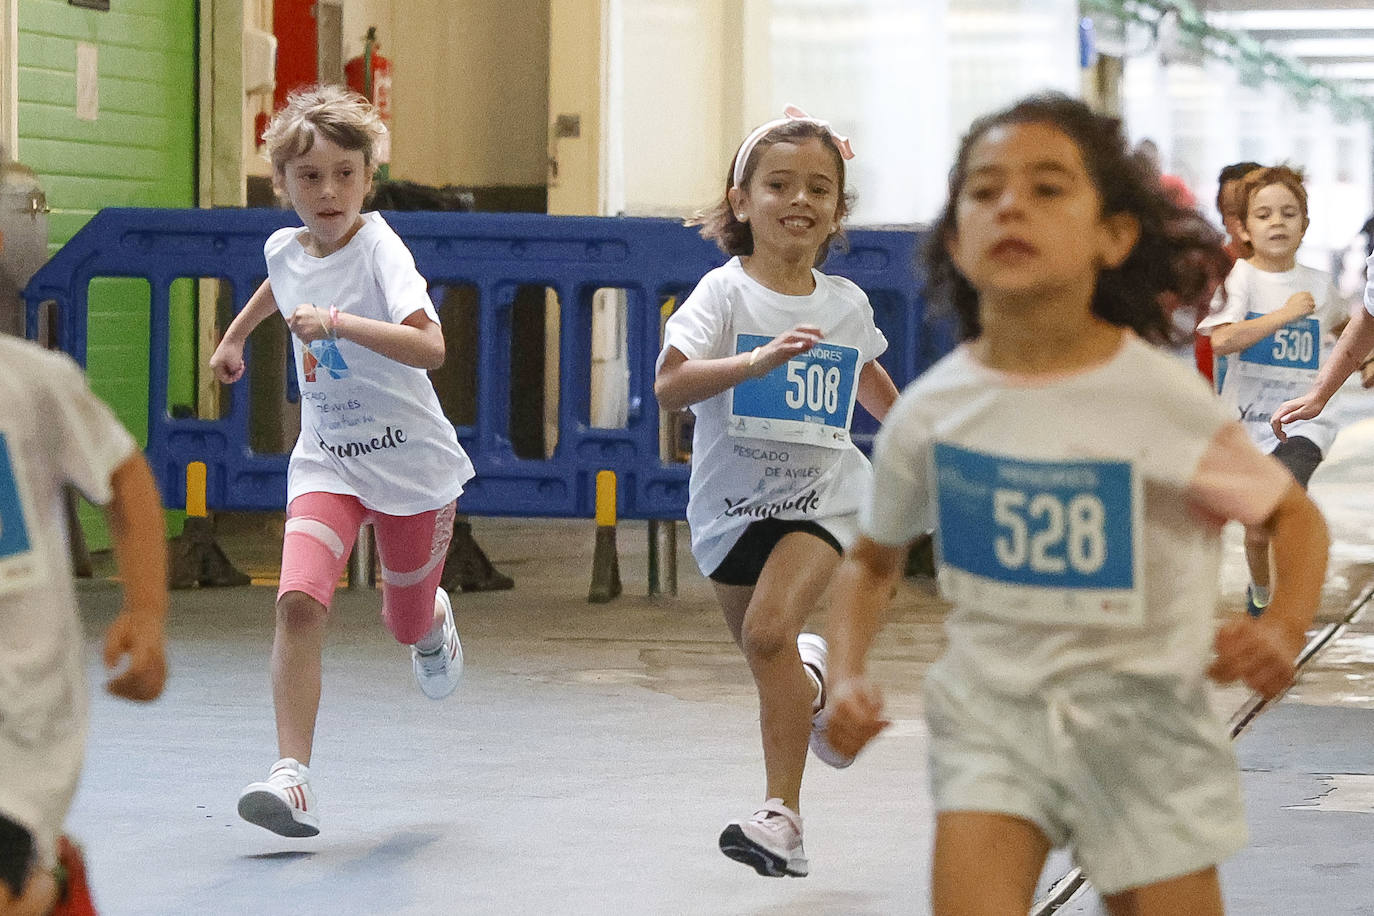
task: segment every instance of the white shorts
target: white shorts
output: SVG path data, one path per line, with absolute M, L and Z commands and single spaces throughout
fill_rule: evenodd
M 929 725 L 931 789 L 936 810 L 994 812 L 1022 818 L 1036 825 L 1055 847 L 1068 846 L 1089 879 L 1106 896 L 1216 866 L 1247 843 L 1237 762 L 1223 723 L 1210 708 L 1205 688 L 1183 701 L 1171 685 L 1143 678 L 1081 678 L 1070 689 L 1057 688 L 1026 698 L 1010 698 L 935 677 L 926 678 L 925 711 Z

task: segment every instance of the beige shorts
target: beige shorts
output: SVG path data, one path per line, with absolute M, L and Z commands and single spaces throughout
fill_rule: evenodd
M 939 680 L 937 675 L 927 679 L 925 708 L 930 730 L 931 788 L 936 810 L 993 812 L 1019 817 L 1037 825 L 1055 847 L 1068 847 L 1093 885 L 1106 896 L 1215 866 L 1244 846 L 1247 840 L 1237 762 L 1223 723 L 1210 709 L 1205 688 L 1182 700 L 1171 686 L 1143 678 L 1094 678 L 1025 698 L 1011 698 Z

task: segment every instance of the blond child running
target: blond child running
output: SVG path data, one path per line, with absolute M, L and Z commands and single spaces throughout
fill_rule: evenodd
M 1049 849 L 1069 846 L 1113 914 L 1217 914 L 1223 907 L 1215 866 L 1246 840 L 1237 766 L 1224 725 L 1211 709 L 1205 680 L 1241 680 L 1272 698 L 1288 684 L 1319 594 L 1326 560 L 1326 532 L 1318 510 L 1280 465 L 1259 452 L 1199 375 L 1151 343 L 1169 332 L 1161 291 L 1189 302 L 1220 252 L 1219 237 L 1198 215 L 1167 201 L 1157 181 L 1128 156 L 1119 124 L 1062 95 L 1034 96 L 974 123 L 959 149 L 947 204 L 933 231 L 926 259 L 937 291 L 952 295 L 965 342 L 904 391 L 874 443 L 874 490 L 861 515 L 861 532 L 832 583 L 829 741 L 838 753 L 855 753 L 884 726 L 880 696 L 866 676 L 865 658 L 902 570 L 905 544 L 927 527 L 937 530 L 941 592 L 952 601 L 946 653 L 931 668 L 925 688 L 932 793 L 937 814 L 932 887 L 937 916 L 1026 913 Z M 1221 523 L 1228 518 L 1269 527 L 1280 574 L 1270 611 L 1260 620 L 1234 614 L 1214 633 Z
M 850 145 L 825 124 L 789 107 L 784 118 L 764 124 L 746 137 L 730 167 L 724 199 L 701 219 L 702 233 L 734 258 L 706 275 L 667 323 L 654 390 L 666 411 L 690 406 L 696 417 L 688 511 L 694 557 L 713 584 L 732 635 L 744 653 L 758 690 L 766 779 L 765 800 L 752 816 L 728 823 L 718 842 L 723 852 L 766 876 L 807 875 L 799 800 L 808 742 L 832 767 L 849 765 L 819 740 L 825 692 L 825 640 L 801 630 L 854 533 L 855 515 L 872 470 L 848 435 L 855 400 L 880 419 L 897 396 L 895 387 L 876 359 L 887 348 L 866 295 L 851 282 L 817 271 L 849 208 L 844 175 Z
M 1304 489 L 1339 431 L 1328 417 L 1298 423 L 1282 442 L 1270 427 L 1274 411 L 1283 402 L 1310 388 L 1329 351 L 1334 329 L 1346 316 L 1346 309 L 1328 274 L 1297 263 L 1296 255 L 1308 225 L 1307 198 L 1301 174 L 1287 167 L 1259 168 L 1246 174 L 1236 192 L 1238 235 L 1244 257 L 1237 262 L 1216 297 L 1210 314 L 1199 324 L 1199 333 L 1210 337 L 1214 354 L 1227 358 L 1219 393 L 1234 409 L 1250 437 L 1260 449 L 1280 461 Z M 1250 578 L 1246 593 L 1248 613 L 1259 616 L 1270 600 L 1269 534 L 1261 527 L 1249 526 L 1245 533 L 1245 549 Z
M 90 390 L 80 369 L 67 357 L 0 334 L 0 689 L 0 913 L 47 913 L 56 901 L 59 889 L 54 874 L 63 824 L 76 790 L 84 755 L 88 710 L 81 627 L 66 537 L 63 486 L 74 485 L 91 501 L 105 506 L 124 598 L 121 610 L 105 634 L 104 661 L 111 670 L 127 659 L 105 686 L 110 693 L 130 700 L 151 701 L 161 694 L 166 677 L 165 622 L 168 605 L 166 551 L 161 503 L 150 469 L 132 437 Z
M 290 328 L 302 406 L 302 428 L 289 462 L 287 516 L 272 658 L 272 677 L 279 756 L 266 781 L 250 784 L 241 794 L 237 810 L 244 819 L 286 836 L 314 836 L 320 831 L 309 769 L 321 690 L 321 652 L 333 592 L 362 523 L 374 525 L 382 568 L 382 617 L 396 641 L 410 647 L 414 675 L 425 696 L 440 700 L 456 689 L 464 662 L 448 596 L 439 585 L 458 496 L 474 472 L 425 374 L 444 360 L 444 341 L 435 310 L 409 251 L 378 213 L 361 213 L 371 186 L 375 147 L 385 130 L 375 109 L 360 96 L 328 85 L 294 93 L 264 134 L 278 188 L 289 200 L 305 226 L 278 230 L 264 245 L 269 277 L 227 329 L 209 364 L 223 383 L 233 383 L 244 373 L 243 347 L 253 328 L 279 310 Z

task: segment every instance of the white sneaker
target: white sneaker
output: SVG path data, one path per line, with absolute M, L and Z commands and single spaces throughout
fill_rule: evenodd
M 723 853 L 730 858 L 752 866 L 758 874 L 773 877 L 791 876 L 802 877 L 808 875 L 808 863 L 803 849 L 801 817 L 775 798 L 769 800 L 748 819 L 730 822 L 720 836 L 719 845 Z
M 243 819 L 280 835 L 291 837 L 309 837 L 319 834 L 319 822 L 315 794 L 310 786 L 308 768 L 293 758 L 283 758 L 274 764 L 266 781 L 252 783 L 243 790 L 239 798 L 237 809 Z
M 825 731 L 828 718 L 825 707 L 827 698 L 825 684 L 827 667 L 828 647 L 826 642 L 819 634 L 801 633 L 797 640 L 798 650 L 803 664 L 817 688 L 818 699 L 813 703 L 813 721 L 809 744 L 812 751 L 821 761 L 835 768 L 846 768 L 854 762 L 855 757 L 840 754 L 826 740 Z
M 461 680 L 463 669 L 463 652 L 453 618 L 451 602 L 445 590 L 441 587 L 436 590 L 435 606 L 444 610 L 443 644 L 439 649 L 427 653 L 419 651 L 412 646 L 412 659 L 414 675 L 423 693 L 431 699 L 441 700 L 453 693 Z

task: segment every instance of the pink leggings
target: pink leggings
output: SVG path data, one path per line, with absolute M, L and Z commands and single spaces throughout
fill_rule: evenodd
M 400 643 L 410 645 L 425 637 L 434 626 L 435 597 L 452 531 L 456 503 L 411 516 L 393 516 L 369 511 L 355 496 L 312 491 L 298 496 L 288 506 L 278 600 L 289 591 L 300 591 L 328 608 L 362 523 L 372 523 L 382 568 L 382 617 L 387 628 Z

